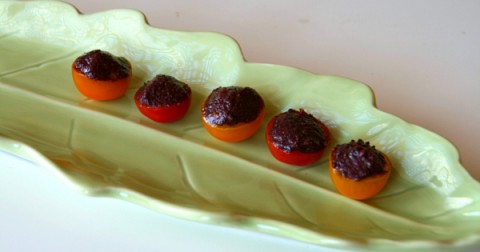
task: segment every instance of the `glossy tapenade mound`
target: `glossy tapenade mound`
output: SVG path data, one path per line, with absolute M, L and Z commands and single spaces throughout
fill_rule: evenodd
M 334 168 L 341 173 L 341 175 L 356 181 L 378 174 L 384 173 L 384 167 L 386 162 L 384 156 L 373 146 L 369 142 L 365 142 L 360 139 L 356 141 L 351 140 L 351 142 L 344 144 L 340 144 L 334 147 L 331 154 L 332 156 Z
M 106 51 L 98 50 L 98 49 L 86 53 L 76 59 L 73 64 L 75 69 L 83 74 L 89 78 L 99 80 L 108 80 L 113 81 L 121 79 L 128 77 L 131 72 L 131 66 L 129 62 L 126 58 L 122 57 L 117 57 Z
M 165 106 L 169 106 L 177 104 L 187 99 L 191 94 L 191 89 L 186 83 L 182 82 L 171 76 L 165 75 L 157 75 L 152 79 L 144 84 L 136 93 L 135 98 L 143 105 L 151 107 Z
M 302 110 L 298 111 L 290 108 L 288 111 L 280 114 L 275 117 L 271 130 L 268 132 L 274 145 L 287 152 L 298 151 L 308 153 L 317 152 L 324 149 L 327 145 L 327 135 L 323 127 L 320 125 L 318 120 L 312 115 Z
M 192 93 L 191 89 L 189 85 L 171 76 L 165 75 L 157 75 L 151 80 L 147 82 L 136 91 L 134 98 L 136 104 L 141 113 L 153 120 L 159 122 L 169 122 L 181 119 L 187 112 L 191 103 Z
M 213 90 L 206 100 L 202 109 L 202 115 L 210 124 L 219 126 L 226 125 L 232 126 L 241 123 L 247 123 L 256 119 L 264 106 L 263 98 L 253 89 L 249 87 L 242 87 L 230 86 L 228 87 L 220 87 Z
M 80 56 L 73 62 L 71 67 L 72 71 L 72 77 L 75 85 L 80 93 L 93 100 L 110 100 L 119 98 L 125 94 L 130 84 L 132 77 L 132 68 L 130 63 L 126 58 L 115 56 L 108 52 L 100 50 L 94 50 Z
M 356 200 L 364 200 L 373 197 L 381 191 L 385 186 L 389 178 L 392 169 L 390 159 L 382 152 L 378 150 L 368 142 L 360 139 L 356 141 L 353 140 L 348 143 L 338 145 L 333 148 L 329 157 L 329 172 L 333 183 L 339 192 L 343 195 Z
M 267 126 L 266 136 L 267 144 L 273 156 L 283 162 L 296 165 L 308 165 L 318 160 L 322 155 L 330 140 L 330 134 L 328 128 L 320 121 L 310 114 L 301 109 L 298 111 L 290 108 L 288 111 L 278 114 L 271 119 Z
M 260 126 L 264 113 L 264 102 L 261 96 L 253 88 L 247 87 L 230 86 L 228 87 L 220 87 L 213 90 L 209 95 L 204 102 L 201 110 L 203 123 L 208 132 L 215 137 L 221 140 L 229 142 L 236 142 L 241 141 L 250 137 L 257 131 Z

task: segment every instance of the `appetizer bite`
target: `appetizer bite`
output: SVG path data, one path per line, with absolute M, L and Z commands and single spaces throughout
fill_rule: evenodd
M 362 200 L 370 198 L 376 195 L 383 189 L 387 182 L 391 172 L 391 163 L 388 157 L 369 143 L 359 139 L 360 140 L 338 145 L 333 148 L 329 157 L 329 172 L 334 185 L 340 193 L 350 198 L 358 200 Z
M 285 163 L 294 165 L 303 166 L 311 164 L 320 159 L 330 141 L 331 136 L 327 126 L 310 114 L 301 109 L 298 111 L 290 108 L 288 111 L 278 114 L 271 119 L 267 125 L 266 132 L 266 139 L 267 145 L 272 155 L 278 160 Z
M 260 126 L 264 115 L 264 102 L 261 96 L 253 89 L 249 87 L 241 87 L 231 86 L 229 87 L 221 87 L 214 89 L 204 102 L 201 109 L 203 125 L 211 135 L 223 141 L 230 142 L 238 142 L 247 139 L 256 133 Z
M 77 58 L 72 65 L 72 78 L 78 90 L 87 97 L 94 100 L 110 100 L 119 98 L 125 94 L 132 79 L 132 68 L 130 63 L 126 58 L 114 56 L 108 52 L 100 50 L 93 50 Z
M 157 122 L 161 122 L 162 123 L 175 121 L 184 117 L 190 107 L 192 96 L 192 92 L 190 88 L 186 83 L 182 82 L 171 76 L 165 75 L 158 75 L 138 89 L 134 96 L 135 103 L 140 112 L 149 118 Z

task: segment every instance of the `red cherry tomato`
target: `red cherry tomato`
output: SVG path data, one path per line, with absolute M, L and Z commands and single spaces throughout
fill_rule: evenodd
M 273 142 L 271 138 L 269 133 L 273 126 L 275 121 L 275 117 L 268 122 L 266 130 L 266 139 L 267 145 L 272 155 L 278 160 L 285 163 L 300 166 L 305 166 L 313 163 L 320 159 L 324 153 L 325 149 L 315 152 L 311 153 L 307 153 L 296 151 L 287 152 L 282 149 L 277 147 Z M 328 127 L 321 122 L 317 121 L 318 123 L 323 129 L 326 135 L 326 141 L 327 145 L 329 144 L 331 137 L 330 131 L 329 131 Z
M 139 100 L 139 91 L 137 91 L 134 97 L 135 103 L 140 112 L 149 118 L 157 122 L 164 123 L 179 120 L 184 117 L 190 107 L 192 96 L 191 91 L 188 98 L 176 104 L 167 106 L 162 106 L 152 107 L 141 104 Z

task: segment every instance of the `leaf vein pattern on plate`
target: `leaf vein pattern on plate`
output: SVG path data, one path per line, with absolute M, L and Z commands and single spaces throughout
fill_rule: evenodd
M 288 199 L 287 197 L 280 188 L 280 187 L 276 182 L 274 185 L 277 192 L 281 197 L 285 203 L 285 204 L 291 211 L 302 219 L 315 226 L 318 225 L 314 220 L 311 220 L 307 217 L 300 213 L 302 212 L 297 210 L 296 209 L 291 203 Z
M 197 192 L 192 184 L 191 179 L 191 175 L 188 170 L 188 168 L 183 159 L 178 153 L 176 156 L 176 163 L 178 168 L 179 168 L 181 180 L 186 189 L 194 195 L 197 199 L 202 201 L 205 202 L 209 202 L 207 199 Z
M 8 76 L 17 73 L 36 68 L 40 68 L 51 63 L 55 63 L 56 62 L 70 57 L 74 55 L 78 54 L 78 51 L 74 51 L 63 55 L 49 59 L 39 62 L 29 65 L 24 66 L 16 69 L 10 70 L 6 72 L 0 73 L 0 78 Z

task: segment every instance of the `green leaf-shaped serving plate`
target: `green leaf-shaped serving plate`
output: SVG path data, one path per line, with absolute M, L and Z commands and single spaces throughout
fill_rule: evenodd
M 89 15 L 80 15 L 74 7 L 60 2 L 28 2 L 2 1 L 0 8 L 0 150 L 15 154 L 41 165 L 81 192 L 89 195 L 113 197 L 139 204 L 166 214 L 187 219 L 263 232 L 329 247 L 351 249 L 429 249 L 442 250 L 471 248 L 480 245 L 480 184 L 469 175 L 459 162 L 457 150 L 442 137 L 376 109 L 372 90 L 366 85 L 341 77 L 317 75 L 290 67 L 264 64 L 246 63 L 236 42 L 229 37 L 213 33 L 169 31 L 150 27 L 141 13 L 130 10 L 115 10 Z M 391 158 L 394 169 L 388 185 L 378 196 L 366 201 L 351 200 L 337 193 L 329 177 L 326 158 L 313 165 L 301 168 L 280 163 L 270 155 L 264 139 L 266 121 L 274 115 L 289 108 L 304 109 L 323 121 L 330 127 L 333 137 L 332 145 L 360 138 L 369 141 Z M 266 100 L 266 117 L 259 132 L 252 138 L 240 143 L 225 143 L 211 137 L 203 127 L 200 118 L 200 104 L 213 88 L 232 85 L 254 87 Z M 76 90 L 71 77 L 71 64 L 77 56 L 94 49 L 102 49 L 131 60 L 134 74 L 132 85 L 124 97 L 117 100 L 102 102 L 87 99 Z M 184 119 L 170 124 L 158 124 L 140 114 L 133 101 L 133 94 L 146 81 L 159 73 L 170 75 L 190 84 L 193 91 L 192 106 Z

